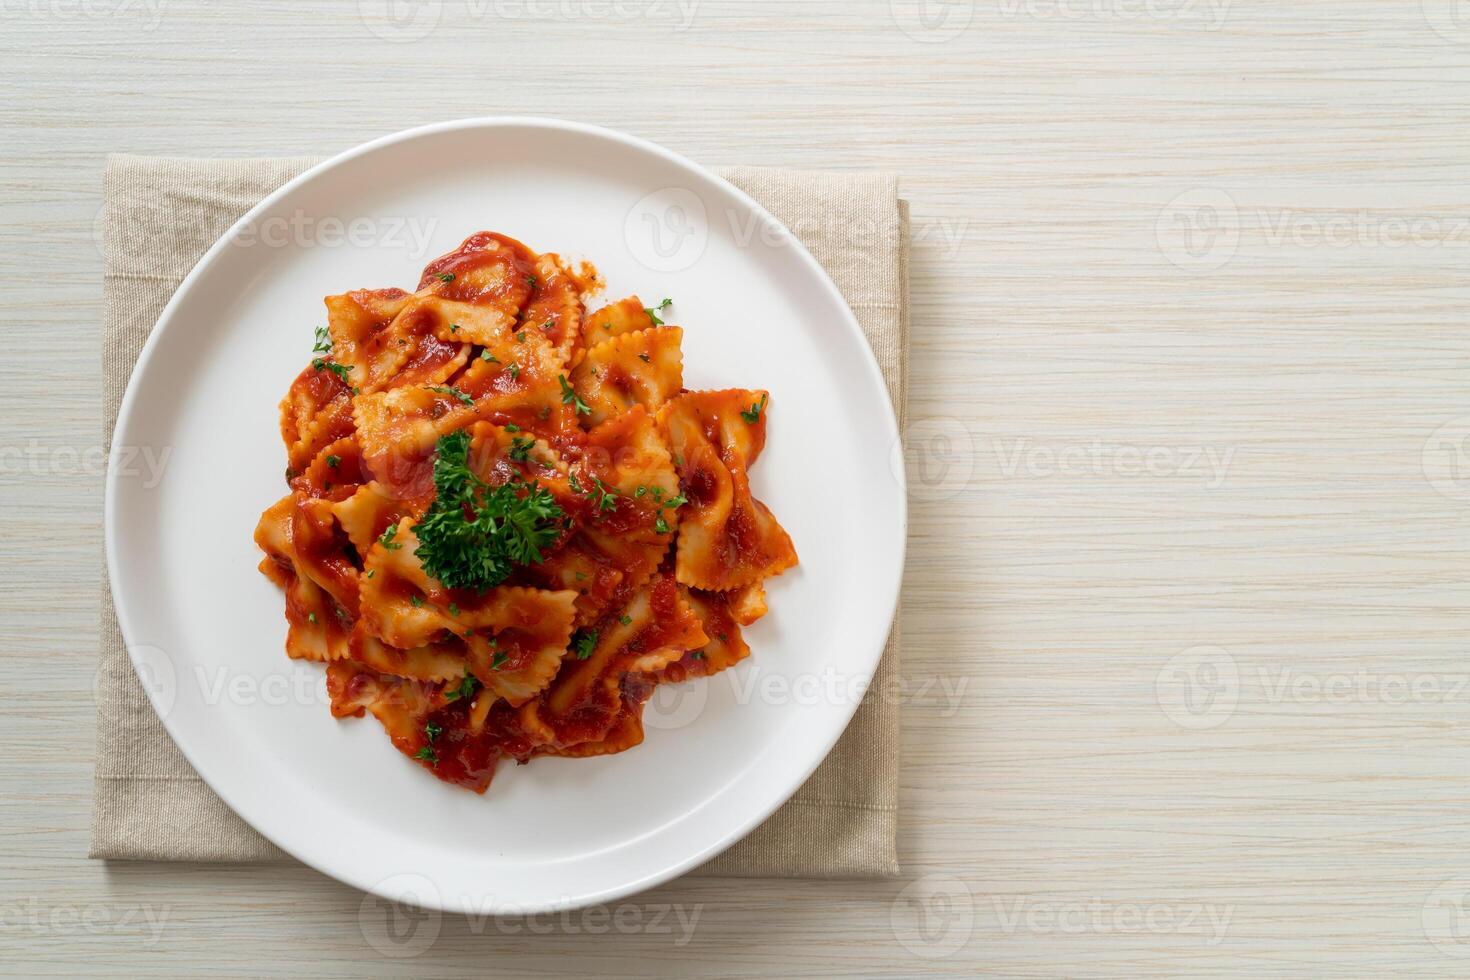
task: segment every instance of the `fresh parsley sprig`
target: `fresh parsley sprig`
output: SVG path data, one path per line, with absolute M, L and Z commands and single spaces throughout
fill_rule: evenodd
M 450 588 L 489 589 L 507 579 L 514 565 L 531 565 L 542 561 L 542 551 L 557 538 L 564 515 L 549 491 L 534 482 L 513 481 L 493 487 L 482 481 L 469 465 L 470 436 L 461 430 L 439 438 L 433 476 L 437 496 L 415 528 L 419 543 L 417 554 L 425 570 Z
M 654 307 L 645 308 L 645 312 L 650 318 L 655 327 L 664 325 L 664 320 L 660 318 L 659 313 L 667 310 L 673 301 L 669 298 L 664 298 L 661 303 Z

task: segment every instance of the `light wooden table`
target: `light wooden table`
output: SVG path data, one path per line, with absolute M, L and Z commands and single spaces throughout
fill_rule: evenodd
M 332 5 L 131 0 L 0 0 L 0 393 L 0 596 L 5 660 L 0 707 L 0 971 L 615 974 L 913 975 L 929 970 L 1033 976 L 1206 974 L 1466 974 L 1470 964 L 1470 337 L 1470 14 L 1449 0 L 1014 0 L 781 3 L 562 0 L 407 4 L 392 23 L 382 1 Z M 416 924 L 416 959 L 381 957 L 381 929 L 356 893 L 301 867 L 107 866 L 87 861 L 100 522 L 98 339 L 101 263 L 93 241 L 105 152 L 211 155 L 321 154 L 428 120 L 500 112 L 558 115 L 624 128 L 706 162 L 897 170 L 914 217 L 911 451 L 917 465 L 907 586 L 901 852 L 907 877 L 891 884 L 684 879 L 597 916 L 515 923 L 445 917 Z

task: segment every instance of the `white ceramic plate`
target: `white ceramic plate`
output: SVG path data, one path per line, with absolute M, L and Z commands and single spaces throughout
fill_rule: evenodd
M 157 485 L 114 466 L 107 480 L 105 541 L 118 616 L 133 662 L 170 734 L 202 777 L 236 812 L 281 848 L 325 873 L 389 899 L 471 913 L 548 911 L 616 899 L 694 868 L 750 832 L 800 786 L 841 735 L 877 662 L 896 606 L 907 519 L 903 478 L 889 465 L 899 434 L 877 365 L 840 293 L 805 249 L 756 202 L 692 162 L 646 142 L 597 128 L 549 120 L 493 118 L 434 125 L 374 141 L 317 166 L 261 202 L 202 258 L 165 309 L 138 362 L 122 404 L 114 445 L 170 452 Z M 627 753 L 596 759 L 540 759 L 525 767 L 504 764 L 483 797 L 442 783 L 398 754 L 372 718 L 335 721 L 326 709 L 322 666 L 285 658 L 282 594 L 259 574 L 252 532 L 260 511 L 284 493 L 276 405 L 310 354 L 313 327 L 325 322 L 322 296 L 360 287 L 415 286 L 423 264 L 481 228 L 505 232 L 537 248 L 595 262 L 611 297 L 675 298 L 671 321 L 683 325 L 688 388 L 759 387 L 771 390 L 769 443 L 753 474 L 754 490 L 790 531 L 802 564 L 769 583 L 770 614 L 749 630 L 752 658 L 717 677 L 663 688 L 648 707 L 646 742 Z

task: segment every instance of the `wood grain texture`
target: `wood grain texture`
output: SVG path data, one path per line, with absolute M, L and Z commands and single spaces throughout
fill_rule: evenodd
M 1017 975 L 1462 975 L 1470 966 L 1469 792 L 1470 551 L 1464 529 L 1470 498 L 1470 332 L 1464 328 L 1470 237 L 1469 23 L 1452 1 L 958 0 L 921 11 L 919 2 L 686 2 L 687 23 L 671 3 L 411 3 L 393 29 L 381 3 L 0 2 L 0 312 L 11 353 L 0 364 L 0 547 L 3 551 L 0 806 L 0 970 L 12 972 L 610 975 Z M 378 907 L 304 867 L 106 866 L 86 861 L 100 529 L 97 211 L 106 152 L 257 156 L 326 153 L 424 121 L 499 111 L 570 117 L 630 130 L 704 162 L 897 170 L 913 216 L 911 410 L 914 499 L 906 595 L 900 883 L 679 880 L 590 919 L 405 921 L 391 946 Z

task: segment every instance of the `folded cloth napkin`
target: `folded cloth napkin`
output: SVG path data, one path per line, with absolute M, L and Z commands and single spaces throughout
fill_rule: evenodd
M 132 366 L 166 302 L 204 251 L 255 203 L 316 161 L 308 159 L 209 160 L 115 156 L 107 161 L 103 234 L 106 310 L 103 337 L 104 435 L 109 441 Z M 104 570 L 94 806 L 90 855 L 94 858 L 239 862 L 285 859 L 285 855 L 232 812 L 193 771 L 161 725 L 129 663 Z M 752 834 L 703 867 L 700 873 L 733 876 L 884 878 L 898 873 L 895 848 L 899 735 L 897 703 L 886 693 L 897 670 L 898 629 L 895 624 L 869 695 L 829 757 L 792 798 Z M 749 194 L 797 234 L 839 286 L 868 337 L 902 422 L 907 344 L 907 211 L 891 175 L 828 173 L 742 167 L 723 170 L 720 175 Z

